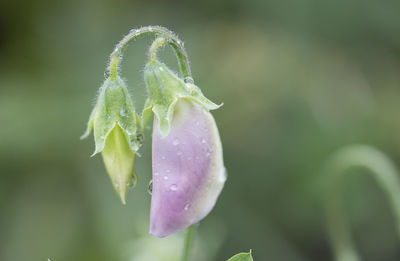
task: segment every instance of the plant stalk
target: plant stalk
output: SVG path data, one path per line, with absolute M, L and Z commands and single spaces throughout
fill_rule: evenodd
M 128 45 L 131 42 L 137 39 L 138 37 L 146 35 L 154 35 L 165 38 L 167 42 L 175 51 L 183 78 L 192 78 L 189 59 L 183 43 L 174 33 L 166 28 L 159 26 L 148 26 L 137 29 L 132 29 L 116 46 L 110 57 L 110 61 L 109 65 L 107 69 L 109 73 L 109 77 L 113 79 L 117 76 L 119 64 L 124 50 Z
M 192 225 L 187 228 L 186 233 L 184 240 L 184 245 L 182 254 L 181 261 L 189 261 L 190 253 L 191 248 L 193 239 L 193 235 L 195 231 L 195 225 Z

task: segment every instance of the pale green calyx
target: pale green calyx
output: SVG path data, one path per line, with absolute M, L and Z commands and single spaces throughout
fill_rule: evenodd
M 141 129 L 137 127 L 140 122 L 139 117 L 136 113 L 126 86 L 125 84 L 119 76 L 114 79 L 107 78 L 100 90 L 100 92 L 96 104 L 90 116 L 86 132 L 82 135 L 81 139 L 86 138 L 94 127 L 95 144 L 96 148 L 92 156 L 102 151 L 104 148 L 107 137 L 114 127 L 117 125 L 121 128 L 132 152 L 137 152 L 141 145 L 142 139 Z
M 143 118 L 143 125 L 146 124 L 151 115 L 152 110 L 158 119 L 160 131 L 163 136 L 167 136 L 170 130 L 170 126 L 175 105 L 179 99 L 183 98 L 191 100 L 201 105 L 207 110 L 213 110 L 218 108 L 221 106 L 214 103 L 205 97 L 202 93 L 199 87 L 190 82 L 186 82 L 174 73 L 163 63 L 155 59 L 149 61 L 145 68 L 144 75 L 145 80 L 149 97 L 145 105 L 142 118 Z
M 93 127 L 95 142 L 95 150 L 92 156 L 101 152 L 106 168 L 114 187 L 124 204 L 128 189 L 132 184 L 133 167 L 134 157 L 141 145 L 142 139 L 139 116 L 136 113 L 126 86 L 121 78 L 117 76 L 118 77 L 106 79 L 100 91 L 96 104 L 90 116 L 86 132 L 81 138 L 86 138 L 90 133 Z

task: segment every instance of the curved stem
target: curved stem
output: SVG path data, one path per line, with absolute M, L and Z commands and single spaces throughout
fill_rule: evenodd
M 151 62 L 155 62 L 157 58 L 157 52 L 159 48 L 163 46 L 167 43 L 167 39 L 163 37 L 157 37 L 159 38 L 155 39 L 149 49 L 148 56 L 148 61 Z
M 124 50 L 130 42 L 136 39 L 141 36 L 150 34 L 164 37 L 169 45 L 173 48 L 177 56 L 180 69 L 182 73 L 183 78 L 192 77 L 191 73 L 189 60 L 183 42 L 171 31 L 166 28 L 159 26 L 148 26 L 137 29 L 132 29 L 116 46 L 110 57 L 110 62 L 108 68 L 111 80 L 117 76 L 118 71 L 118 67 Z
M 353 242 L 349 231 L 349 227 L 342 209 L 339 195 L 340 179 L 344 174 L 348 173 L 348 169 L 355 167 L 367 168 L 387 195 L 394 214 L 398 234 L 400 237 L 400 179 L 398 171 L 390 159 L 386 155 L 372 147 L 364 145 L 345 147 L 339 151 L 330 159 L 325 167 L 326 188 L 323 196 L 326 219 L 330 240 L 334 250 L 336 260 L 341 261 L 359 261 L 360 259 Z
M 187 228 L 185 237 L 184 242 L 184 246 L 182 254 L 181 261 L 189 261 L 191 247 L 193 239 L 194 229 L 195 231 L 195 225 L 192 225 Z

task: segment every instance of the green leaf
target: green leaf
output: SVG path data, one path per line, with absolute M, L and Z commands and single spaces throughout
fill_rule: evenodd
M 241 253 L 237 254 L 226 261 L 254 261 L 251 254 L 251 250 L 249 253 Z

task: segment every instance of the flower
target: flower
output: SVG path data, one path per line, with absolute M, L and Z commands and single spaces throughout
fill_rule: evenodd
M 123 204 L 126 204 L 126 195 L 129 187 L 136 184 L 136 179 L 133 172 L 134 157 L 141 144 L 141 139 L 142 135 L 138 129 L 138 116 L 135 112 L 131 99 L 124 82 L 118 76 L 114 79 L 108 78 L 100 89 L 99 95 L 95 106 L 90 116 L 86 132 L 81 138 L 86 138 L 90 133 L 93 127 L 94 133 L 96 149 L 92 156 L 101 152 L 104 163 L 113 185 Z M 133 182 L 132 177 L 135 177 Z
M 178 77 L 163 64 L 157 61 L 147 65 L 145 71 L 145 78 L 149 92 L 149 99 L 144 115 L 151 109 L 155 115 L 153 125 L 152 148 L 152 166 L 153 176 L 150 221 L 150 234 L 159 237 L 164 237 L 183 229 L 203 219 L 213 208 L 226 180 L 225 168 L 223 161 L 222 147 L 217 127 L 214 119 L 209 110 L 220 107 L 205 98 L 198 87 L 190 83 L 186 83 Z

